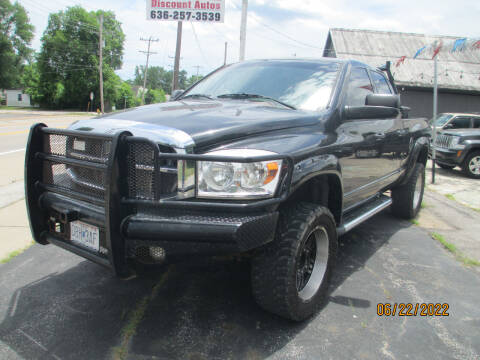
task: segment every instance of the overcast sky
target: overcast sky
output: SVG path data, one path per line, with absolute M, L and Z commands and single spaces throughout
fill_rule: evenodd
M 247 59 L 260 58 L 297 57 L 321 57 L 329 28 L 338 27 L 354 29 L 364 29 L 420 33 L 431 35 L 445 35 L 479 37 L 480 1 L 475 0 L 323 0 L 249 0 L 246 55 Z M 58 11 L 77 4 L 89 11 L 101 9 L 114 11 L 126 36 L 123 66 L 117 73 L 124 79 L 133 78 L 135 66 L 145 63 L 145 56 L 137 50 L 146 50 L 146 43 L 139 40 L 151 36 L 161 41 L 152 44 L 151 51 L 159 53 L 151 56 L 149 64 L 171 69 L 175 52 L 176 34 L 176 23 L 146 21 L 146 0 L 72 0 L 39 1 L 35 0 L 18 0 L 26 9 L 35 28 L 35 38 L 32 44 L 36 51 L 40 49 L 40 38 L 47 24 L 49 13 Z M 191 74 L 196 74 L 198 65 L 200 74 L 205 74 L 223 64 L 224 44 L 228 42 L 228 63 L 239 61 L 239 32 L 242 0 L 226 0 L 225 23 L 185 23 L 183 29 L 182 55 L 181 68 L 186 70 Z

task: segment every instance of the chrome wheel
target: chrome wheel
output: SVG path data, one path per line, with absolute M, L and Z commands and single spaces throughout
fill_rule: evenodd
M 469 169 L 470 172 L 475 175 L 480 175 L 480 156 L 474 156 L 470 161 L 468 165 Z
M 329 253 L 329 239 L 327 231 L 324 227 L 315 227 L 308 236 L 301 249 L 299 259 L 297 260 L 296 273 L 296 284 L 299 297 L 304 301 L 311 299 L 316 293 L 322 282 L 326 272 Z
M 416 209 L 419 205 L 421 195 L 423 187 L 423 176 L 418 176 L 417 179 L 413 196 L 413 209 Z

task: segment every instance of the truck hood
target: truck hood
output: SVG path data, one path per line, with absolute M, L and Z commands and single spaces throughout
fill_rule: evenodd
M 443 134 L 459 136 L 480 136 L 480 129 L 478 129 L 472 128 L 474 129 L 456 129 L 444 130 L 440 132 L 439 133 L 439 134 Z
M 193 146 L 206 146 L 248 136 L 259 133 L 295 127 L 301 127 L 319 124 L 319 119 L 325 117 L 320 113 L 316 113 L 290 109 L 268 102 L 263 102 L 244 100 L 183 100 L 174 102 L 144 106 L 88 120 L 81 120 L 72 124 L 69 128 L 73 130 L 90 131 L 100 133 L 116 133 L 122 131 L 129 131 L 135 136 L 145 137 L 157 142 L 178 148 L 185 148 Z

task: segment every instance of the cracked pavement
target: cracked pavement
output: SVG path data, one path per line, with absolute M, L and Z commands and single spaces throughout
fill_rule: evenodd
M 374 217 L 340 239 L 339 255 L 327 303 L 317 315 L 302 323 L 292 323 L 265 312 L 255 305 L 250 291 L 248 263 L 219 260 L 197 260 L 158 270 L 155 275 L 124 281 L 112 277 L 109 271 L 55 247 L 35 245 L 8 263 L 0 266 L 0 359 L 196 359 L 409 359 L 413 358 L 458 359 L 478 359 L 480 355 L 480 275 L 477 270 L 463 266 L 422 229 L 408 222 L 395 219 L 387 211 Z M 377 317 L 377 303 L 449 303 L 448 317 Z

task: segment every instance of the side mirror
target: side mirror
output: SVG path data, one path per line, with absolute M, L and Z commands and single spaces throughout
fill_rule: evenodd
M 385 119 L 394 118 L 398 117 L 400 113 L 399 109 L 393 107 L 381 106 L 346 106 L 344 109 L 345 119 L 349 120 L 360 119 Z
M 453 125 L 450 123 L 448 124 L 447 124 L 442 128 L 445 129 L 453 129 Z
M 365 101 L 365 105 L 368 106 L 380 106 L 387 107 L 400 108 L 400 97 L 399 95 L 387 94 L 368 94 L 366 97 Z
M 178 90 L 174 90 L 171 95 L 170 100 L 171 101 L 176 101 L 184 92 L 184 90 L 180 90 L 176 89 Z

